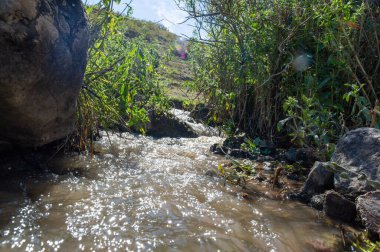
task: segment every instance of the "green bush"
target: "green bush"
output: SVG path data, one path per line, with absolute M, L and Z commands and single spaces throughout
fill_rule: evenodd
M 91 148 L 91 142 L 94 136 L 99 128 L 113 129 L 118 128 L 131 129 L 145 131 L 144 127 L 149 120 L 149 110 L 159 110 L 167 108 L 167 101 L 158 82 L 158 69 L 160 65 L 160 57 L 156 44 L 147 42 L 143 36 L 138 36 L 132 39 L 125 36 L 130 24 L 128 16 L 129 11 L 124 15 L 113 12 L 109 5 L 100 4 L 87 7 L 90 27 L 90 39 L 91 47 L 89 51 L 88 61 L 83 88 L 80 96 L 78 110 L 78 132 L 80 149 Z M 90 138 L 90 144 L 86 143 Z
M 380 25 L 380 7 L 369 1 L 345 1 L 341 0 L 319 1 L 272 0 L 268 1 L 229 1 L 181 0 L 180 2 L 189 15 L 197 20 L 198 28 L 206 32 L 207 36 L 198 38 L 193 44 L 191 53 L 196 77 L 195 83 L 198 89 L 207 93 L 209 101 L 214 107 L 216 121 L 223 122 L 232 120 L 235 130 L 245 131 L 251 135 L 275 140 L 287 133 L 294 144 L 321 147 L 329 142 L 333 142 L 348 129 L 363 126 L 379 127 L 380 59 L 379 37 Z

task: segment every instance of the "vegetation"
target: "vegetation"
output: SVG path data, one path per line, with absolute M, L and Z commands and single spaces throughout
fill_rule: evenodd
M 146 125 L 149 120 L 149 111 L 161 112 L 166 110 L 169 106 L 169 98 L 166 94 L 166 87 L 172 83 L 167 81 L 170 76 L 171 81 L 176 80 L 171 74 L 179 69 L 176 65 L 171 63 L 174 59 L 182 64 L 181 59 L 173 57 L 174 46 L 177 36 L 171 33 L 162 25 L 150 22 L 137 20 L 130 18 L 131 10 L 128 5 L 123 13 L 115 13 L 112 8 L 114 1 L 102 1 L 96 5 L 86 6 L 90 27 L 90 46 L 87 66 L 84 83 L 79 101 L 78 112 L 78 129 L 74 143 L 81 150 L 92 150 L 92 141 L 97 134 L 99 128 L 116 129 L 126 129 L 137 130 L 144 134 Z M 177 89 L 181 89 L 184 82 L 180 82 Z
M 124 23 L 120 24 L 127 28 L 126 29 L 125 36 L 129 39 L 140 38 L 150 45 L 154 47 L 159 54 L 160 58 L 160 63 L 158 69 L 158 80 L 160 85 L 168 99 L 180 102 L 195 102 L 196 98 L 196 94 L 192 93 L 187 90 L 188 83 L 193 80 L 193 75 L 191 71 L 190 63 L 186 58 L 182 58 L 181 52 L 185 53 L 187 49 L 187 41 L 168 31 L 167 28 L 159 23 L 155 23 L 150 21 L 138 20 L 131 18 L 127 18 Z
M 102 0 L 96 5 L 87 7 L 91 29 L 91 47 L 83 91 L 79 102 L 78 119 L 80 143 L 92 138 L 98 127 L 134 129 L 144 133 L 150 110 L 162 111 L 167 109 L 173 99 L 188 103 L 204 95 L 212 109 L 212 120 L 218 125 L 222 125 L 230 136 L 242 131 L 248 134 L 248 139 L 266 139 L 282 144 L 316 148 L 323 151 L 326 157 L 331 156 L 338 138 L 349 129 L 362 126 L 380 127 L 380 106 L 379 102 L 380 84 L 380 5 L 375 1 L 310 1 L 276 0 L 258 2 L 246 1 L 235 1 L 177 0 L 178 4 L 197 22 L 198 38 L 193 38 L 189 45 L 189 62 L 173 56 L 177 51 L 174 43 L 178 38 L 161 25 L 151 22 L 135 20 L 129 17 L 131 10 L 127 4 L 124 14 L 112 12 L 112 5 L 121 1 Z M 255 152 L 255 140 L 250 140 L 242 147 Z M 191 64 L 192 72 L 185 71 Z
M 175 57 L 177 36 L 169 32 L 164 26 L 151 22 L 135 20 L 129 17 L 131 10 L 128 4 L 124 13 L 114 13 L 112 5 L 121 1 L 103 0 L 96 5 L 86 7 L 90 25 L 90 45 L 88 65 L 78 107 L 78 129 L 76 141 L 80 150 L 88 150 L 92 153 L 92 142 L 99 128 L 134 129 L 144 134 L 150 111 L 161 112 L 169 108 L 171 98 L 189 103 L 204 95 L 212 109 L 212 120 L 231 136 L 243 131 L 248 135 L 240 148 L 253 156 L 266 155 L 266 150 L 260 148 L 260 143 L 265 140 L 303 147 L 312 147 L 323 151 L 326 156 L 330 156 L 339 137 L 349 129 L 364 126 L 380 128 L 380 3 L 371 0 L 355 1 L 333 0 L 329 1 L 285 0 L 253 1 L 235 0 L 177 0 L 178 5 L 188 12 L 189 16 L 197 21 L 198 37 L 192 39 L 189 45 L 189 61 L 184 61 Z M 243 185 L 263 170 L 263 165 L 254 166 L 247 159 L 242 162 L 233 160 L 229 166 L 219 165 L 218 170 L 223 177 L 233 183 Z M 277 185 L 280 172 L 295 173 L 302 169 L 295 165 L 287 165 L 274 161 L 275 175 L 272 181 L 273 186 Z M 354 244 L 359 251 L 377 251 L 380 244 L 367 241 Z M 190 67 L 193 73 L 186 71 Z
M 380 251 L 380 243 L 379 241 L 375 242 L 373 242 L 369 240 L 362 234 L 353 245 L 358 251 L 363 252 L 371 252 Z
M 223 124 L 231 135 L 239 131 L 247 132 L 253 139 L 257 136 L 277 142 L 287 136 L 293 145 L 317 147 L 331 152 L 329 144 L 334 142 L 348 129 L 363 126 L 379 127 L 380 59 L 380 7 L 376 1 L 345 1 L 341 0 L 319 1 L 272 0 L 268 1 L 231 1 L 181 0 L 177 1 L 190 16 L 196 20 L 198 30 L 208 34 L 202 38 L 202 32 L 191 48 L 195 73 L 195 84 L 193 88 L 207 94 L 208 102 L 214 107 L 214 120 Z
M 86 139 L 92 139 L 99 127 L 133 129 L 144 133 L 150 110 L 163 111 L 170 106 L 170 100 L 178 100 L 187 104 L 205 95 L 213 113 L 211 118 L 216 124 L 221 125 L 230 136 L 242 131 L 248 134 L 247 142 L 241 147 L 253 154 L 258 154 L 257 139 L 266 139 L 282 144 L 318 148 L 327 159 L 333 152 L 337 139 L 349 129 L 362 126 L 380 127 L 379 85 L 380 77 L 380 7 L 376 1 L 311 1 L 273 0 L 256 3 L 251 1 L 235 1 L 177 0 L 178 5 L 197 21 L 198 38 L 193 38 L 189 45 L 189 61 L 174 56 L 177 37 L 161 25 L 151 22 L 135 20 L 129 17 L 131 10 L 127 4 L 124 13 L 112 12 L 113 3 L 118 1 L 102 0 L 96 5 L 87 7 L 91 31 L 91 47 L 83 91 L 79 102 L 78 119 L 80 142 L 80 150 L 85 148 Z M 192 73 L 185 70 L 192 66 Z
M 89 57 L 88 64 L 85 76 L 84 88 L 79 101 L 78 119 L 80 127 L 80 133 L 81 139 L 80 144 L 81 150 L 85 145 L 81 144 L 88 138 L 92 139 L 96 127 L 100 126 L 108 128 L 121 124 L 127 128 L 135 127 L 143 131 L 144 123 L 149 121 L 147 107 L 154 107 L 162 105 L 161 91 L 158 87 L 157 80 L 157 69 L 159 65 L 159 58 L 157 53 L 151 45 L 138 38 L 130 40 L 125 37 L 125 26 L 119 24 L 125 21 L 123 16 L 118 16 L 110 11 L 102 10 L 102 6 L 92 6 L 87 8 L 89 16 L 91 33 L 91 48 L 89 52 Z M 107 21 L 107 25 L 102 24 Z

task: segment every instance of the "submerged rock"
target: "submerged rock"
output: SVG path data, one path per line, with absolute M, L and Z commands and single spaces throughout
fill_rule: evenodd
M 372 128 L 360 128 L 349 132 L 339 141 L 331 161 L 336 163 L 348 171 L 348 176 L 343 177 L 338 174 L 335 175 L 335 188 L 340 192 L 354 200 L 358 196 L 374 189 L 369 183 L 367 179 L 375 181 L 380 183 L 380 130 Z M 361 179 L 360 174 L 365 174 L 366 179 Z
M 316 239 L 309 241 L 307 244 L 310 246 L 311 250 L 309 251 L 320 252 L 331 252 L 342 251 L 343 249 L 341 243 L 341 241 L 335 236 L 331 236 L 330 240 L 325 241 L 318 238 L 314 238 Z
M 326 215 L 332 218 L 336 219 L 350 223 L 354 221 L 356 216 L 356 207 L 354 203 L 335 191 L 328 191 L 325 195 L 325 197 L 323 207 L 324 211 Z
M 380 233 L 380 191 L 373 191 L 359 197 L 358 196 L 357 203 L 357 209 L 358 213 L 360 216 L 363 223 L 369 232 L 371 236 L 375 238 L 376 239 L 380 239 L 379 235 Z
M 88 44 L 88 31 L 86 17 L 80 0 L 0 0 L 0 49 L 0 139 L 24 146 L 40 146 L 64 137 L 72 131 L 76 109 L 76 101 L 82 84 L 86 63 Z

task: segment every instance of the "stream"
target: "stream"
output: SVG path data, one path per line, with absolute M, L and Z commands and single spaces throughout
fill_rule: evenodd
M 224 141 L 218 136 L 203 136 L 196 138 L 163 138 L 159 139 L 127 133 L 117 134 L 102 132 L 103 137 L 95 145 L 96 154 L 93 158 L 83 155 L 69 155 L 57 157 L 50 161 L 48 171 L 11 171 L 0 178 L 0 251 L 220 251 L 315 251 L 316 246 L 329 246 L 336 243 L 340 236 L 340 232 L 331 221 L 318 212 L 297 202 L 286 200 L 274 200 L 264 196 L 258 196 L 248 200 L 242 197 L 238 187 L 224 182 L 222 178 L 205 176 L 206 172 L 211 169 L 216 170 L 218 164 L 226 162 L 226 157 L 210 154 L 209 149 L 212 144 Z

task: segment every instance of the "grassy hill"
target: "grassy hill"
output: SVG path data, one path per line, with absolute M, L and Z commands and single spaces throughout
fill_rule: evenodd
M 187 41 L 172 33 L 163 25 L 149 21 L 133 19 L 134 18 L 129 18 L 126 22 L 127 29 L 126 36 L 130 38 L 134 38 L 139 37 L 150 43 L 152 43 L 156 45 L 160 53 L 161 65 L 159 72 L 160 76 L 160 83 L 165 90 L 166 93 L 169 98 L 174 101 L 193 103 L 197 103 L 197 94 L 188 91 L 185 83 L 193 81 L 193 76 L 191 70 L 191 65 L 190 60 L 183 54 L 187 52 Z
M 144 38 L 147 42 L 158 42 L 165 49 L 169 49 L 172 44 L 177 40 L 178 36 L 168 31 L 166 27 L 158 23 L 130 18 L 129 17 L 126 21 L 127 31 L 125 36 L 132 38 L 140 36 Z

